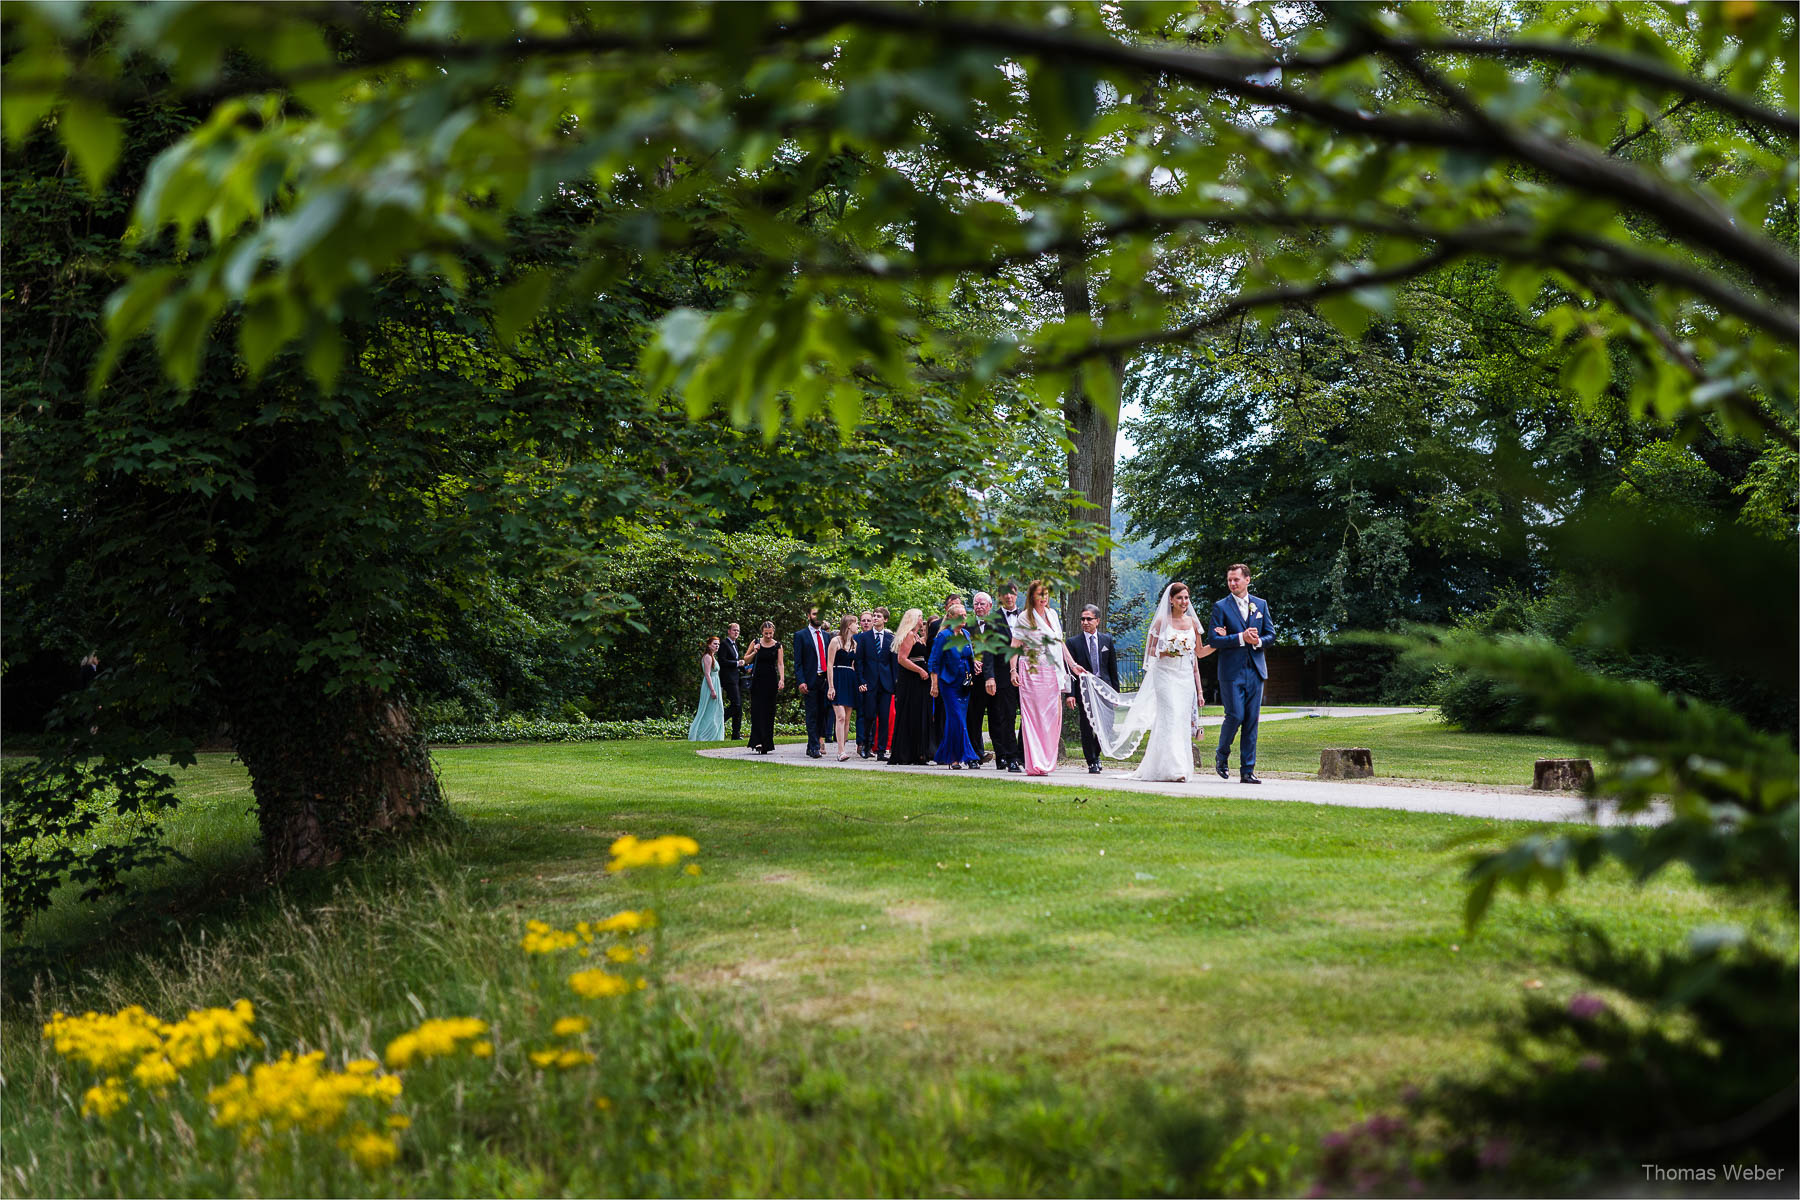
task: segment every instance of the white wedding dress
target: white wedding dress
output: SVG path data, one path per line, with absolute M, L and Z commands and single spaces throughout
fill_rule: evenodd
M 1193 740 L 1200 728 L 1200 701 L 1195 669 L 1199 628 L 1177 628 L 1168 614 L 1166 592 L 1147 640 L 1143 678 L 1136 693 L 1119 693 L 1090 673 L 1082 677 L 1082 701 L 1103 753 L 1112 758 L 1129 758 L 1146 738 L 1143 760 L 1129 778 L 1146 781 L 1183 781 L 1194 775 Z

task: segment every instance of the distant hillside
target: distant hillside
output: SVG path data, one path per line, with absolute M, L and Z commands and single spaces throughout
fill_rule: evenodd
M 1121 544 L 1113 550 L 1112 565 L 1118 585 L 1118 596 L 1121 608 L 1127 611 L 1134 609 L 1142 614 L 1142 619 L 1130 623 L 1132 628 L 1121 628 L 1119 621 L 1109 617 L 1108 628 L 1122 648 L 1128 644 L 1141 644 L 1149 617 L 1153 612 L 1167 580 L 1144 565 L 1160 551 L 1161 545 L 1147 540 L 1127 540 L 1124 531 L 1128 516 L 1116 502 L 1112 514 L 1112 537 Z

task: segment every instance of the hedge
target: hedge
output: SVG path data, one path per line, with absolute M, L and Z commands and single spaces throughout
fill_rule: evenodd
M 434 724 L 427 727 L 425 733 L 430 742 L 442 745 L 484 743 L 540 742 L 547 743 L 636 739 L 686 740 L 690 724 L 685 718 L 656 718 L 574 723 L 514 717 L 487 722 Z M 804 725 L 777 724 L 775 733 L 782 736 L 804 736 Z

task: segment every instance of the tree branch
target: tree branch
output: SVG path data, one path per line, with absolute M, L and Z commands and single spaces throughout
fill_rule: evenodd
M 1586 45 L 1545 42 L 1506 42 L 1461 38 L 1445 38 L 1409 44 L 1411 49 L 1426 53 L 1449 53 L 1488 57 L 1538 59 L 1591 68 L 1653 86 L 1717 108 L 1791 138 L 1800 138 L 1800 114 L 1769 109 L 1750 99 L 1676 71 L 1656 61 Z
M 1333 129 L 1381 142 L 1489 152 L 1532 166 L 1576 190 L 1624 203 L 1655 218 L 1672 238 L 1695 245 L 1739 266 L 1762 286 L 1790 300 L 1800 302 L 1800 263 L 1773 241 L 1739 226 L 1704 202 L 1590 147 L 1565 145 L 1491 121 L 1486 128 L 1415 114 L 1368 114 L 1275 84 L 1258 83 L 1237 73 L 1242 60 L 1099 40 L 1046 28 L 938 16 L 938 12 L 835 0 L 818 0 L 807 11 L 836 16 L 843 23 L 932 35 L 950 43 L 986 43 L 1050 59 L 1102 64 L 1133 73 L 1157 73 L 1287 111 Z M 1405 49 L 1405 43 L 1380 43 Z
M 1385 285 L 1428 273 L 1456 257 L 1452 251 L 1439 250 L 1407 263 L 1299 287 L 1283 287 L 1235 296 L 1194 321 L 1173 328 L 1124 337 L 1098 339 L 1077 350 L 1054 358 L 1032 362 L 1029 369 L 1040 372 L 1063 370 L 1091 357 L 1120 355 L 1142 347 L 1185 341 L 1250 310 L 1273 305 L 1302 304 L 1366 287 Z

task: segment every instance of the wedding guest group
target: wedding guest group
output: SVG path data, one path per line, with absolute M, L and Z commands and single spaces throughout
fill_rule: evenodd
M 1132 778 L 1180 782 L 1190 778 L 1203 703 L 1198 660 L 1217 653 L 1224 720 L 1214 757 L 1217 773 L 1227 779 L 1230 748 L 1238 740 L 1241 783 L 1254 784 L 1258 724 L 1267 668 L 1264 650 L 1276 634 L 1268 603 L 1249 592 L 1249 568 L 1239 562 L 1227 571 L 1227 590 L 1202 627 L 1186 583 L 1165 587 L 1145 639 L 1142 680 L 1134 692 L 1121 691 L 1117 645 L 1103 628 L 1099 606 L 1084 605 L 1076 632 L 1067 635 L 1044 582 L 1032 581 L 1021 604 L 1012 584 L 965 597 L 948 593 L 933 616 L 909 607 L 891 631 L 886 607 L 841 615 L 829 633 L 817 605 L 791 639 L 794 679 L 801 696 L 808 758 L 823 758 L 827 742 L 835 741 L 838 762 L 851 755 L 901 766 L 937 765 L 952 770 L 994 769 L 1034 776 L 1048 775 L 1058 764 L 1065 711 L 1076 714 L 1085 769 L 1099 775 L 1103 756 L 1124 760 L 1145 749 Z M 773 751 L 776 695 L 786 688 L 787 656 L 773 622 L 764 621 L 754 641 L 740 646 L 738 624 L 706 640 L 700 658 L 702 685 L 690 739 L 721 740 L 727 714 L 737 741 L 743 691 L 749 692 L 751 751 Z

